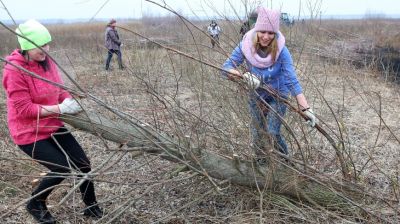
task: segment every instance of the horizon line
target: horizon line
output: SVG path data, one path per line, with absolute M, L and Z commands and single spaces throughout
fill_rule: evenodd
M 335 19 L 339 20 L 348 19 L 400 19 L 400 14 L 365 14 L 361 15 L 357 14 L 350 14 L 340 15 L 330 14 L 332 15 L 313 16 L 315 17 L 307 16 L 300 17 L 298 16 L 290 16 L 295 20 L 299 20 L 306 19 L 304 20 L 313 19 L 319 19 L 326 20 Z M 40 18 L 35 20 L 37 20 L 47 24 L 64 23 L 77 23 L 90 22 L 94 21 L 96 22 L 107 21 L 111 18 L 72 18 L 74 19 L 68 18 L 56 18 L 40 19 Z M 144 18 L 148 18 L 150 17 L 143 17 L 120 17 L 115 19 L 124 21 L 131 20 L 140 20 Z M 217 19 L 213 17 L 209 17 L 203 16 L 205 17 L 186 17 L 187 19 L 192 20 L 204 20 Z M 162 16 L 151 16 L 150 18 L 163 18 L 174 17 L 174 15 L 166 15 Z M 220 20 L 239 20 L 237 17 L 229 18 L 230 17 L 225 17 Z M 13 20 L 11 19 L 1 21 L 5 24 L 13 24 Z M 16 22 L 19 23 L 26 21 L 28 19 L 17 19 Z

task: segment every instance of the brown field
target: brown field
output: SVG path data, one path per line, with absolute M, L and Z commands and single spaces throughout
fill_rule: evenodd
M 285 36 L 306 95 L 321 125 L 340 147 L 350 169 L 352 182 L 363 188 L 364 193 L 388 200 L 363 201 L 357 202 L 371 213 L 361 218 L 302 202 L 270 190 L 262 191 L 224 183 L 190 171 L 172 175 L 178 165 L 151 153 L 137 154 L 142 148 L 128 149 L 93 135 L 74 129 L 73 133 L 86 151 L 96 172 L 94 178 L 99 201 L 107 214 L 99 223 L 316 223 L 350 223 L 355 222 L 376 223 L 381 221 L 378 217 L 392 223 L 399 223 L 400 145 L 400 92 L 397 84 L 400 70 L 396 62 L 400 54 L 400 20 L 371 19 L 367 20 L 331 20 L 298 22 L 292 28 L 282 27 Z M 213 50 L 205 32 L 208 21 L 184 24 L 179 18 L 170 17 L 158 19 L 120 23 L 119 33 L 123 42 L 122 54 L 127 70 L 119 71 L 114 56 L 111 71 L 104 71 L 105 50 L 103 46 L 104 24 L 48 25 L 53 37 L 50 53 L 67 73 L 63 75 L 67 85 L 78 90 L 68 78 L 73 78 L 84 92 L 93 96 L 81 100 L 85 110 L 102 114 L 118 121 L 118 114 L 105 108 L 102 103 L 129 116 L 131 120 L 145 122 L 158 131 L 179 140 L 190 138 L 191 148 L 202 148 L 230 157 L 235 153 L 242 159 L 251 160 L 249 117 L 247 110 L 247 90 L 220 77 L 218 70 L 239 40 L 240 22 L 219 21 L 223 31 L 220 46 Z M 33 219 L 25 211 L 24 204 L 32 189 L 31 181 L 46 169 L 29 160 L 12 142 L 8 135 L 4 91 L 0 91 L 0 108 L 0 220 L 4 223 L 32 223 Z M 340 166 L 331 143 L 316 130 L 309 128 L 298 114 L 290 110 L 284 119 L 291 129 L 283 131 L 291 150 L 291 156 L 315 169 L 315 175 L 322 179 L 330 178 L 339 182 L 344 181 Z M 59 204 L 77 181 L 71 178 L 63 182 L 50 197 L 50 210 L 61 223 L 93 223 L 80 214 L 83 205 L 78 190 Z M 0 51 L 1 58 L 18 46 L 15 35 L 0 27 L 1 46 Z

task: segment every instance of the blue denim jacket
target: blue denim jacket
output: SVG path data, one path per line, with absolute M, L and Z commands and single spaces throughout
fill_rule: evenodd
M 252 65 L 246 60 L 244 55 L 241 49 L 242 47 L 242 41 L 233 51 L 231 55 L 225 62 L 223 65 L 223 69 L 226 71 L 232 69 L 236 69 L 246 61 L 246 70 L 259 77 L 263 84 L 271 86 L 274 89 L 283 97 L 287 98 L 290 92 L 291 96 L 296 96 L 302 92 L 302 88 L 298 80 L 294 69 L 293 62 L 291 55 L 289 51 L 286 46 L 282 50 L 276 62 L 271 67 L 265 68 L 258 68 Z M 263 98 L 270 96 L 265 90 L 257 89 L 257 93 Z M 227 74 L 223 72 L 224 76 Z

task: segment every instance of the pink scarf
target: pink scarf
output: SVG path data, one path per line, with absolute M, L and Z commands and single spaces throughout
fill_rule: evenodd
M 254 28 L 253 28 L 244 35 L 242 46 L 242 51 L 247 60 L 254 66 L 258 68 L 266 68 L 271 66 L 276 62 L 272 60 L 272 55 L 269 55 L 265 58 L 260 57 L 257 53 L 255 47 L 254 49 L 253 40 L 254 35 L 257 35 L 257 33 Z M 282 50 L 285 45 L 285 38 L 282 33 L 279 31 L 277 32 L 278 38 L 278 51 L 276 56 L 276 60 L 278 58 Z

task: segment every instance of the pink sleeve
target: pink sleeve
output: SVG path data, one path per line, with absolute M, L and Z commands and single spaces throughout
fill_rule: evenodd
M 72 98 L 72 97 L 69 92 L 65 90 L 61 90 L 61 94 L 59 96 L 59 103 L 61 103 L 65 100 L 64 99 L 68 98 Z
M 61 76 L 56 65 L 53 61 L 49 60 L 51 64 L 51 66 L 54 72 L 56 80 L 57 83 L 64 84 L 64 82 Z M 64 99 L 68 98 L 72 98 L 72 97 L 68 91 L 61 88 L 60 87 L 60 92 L 58 100 L 59 104 L 60 103 L 64 101 Z
M 4 76 L 3 85 L 6 91 L 8 103 L 12 105 L 15 109 L 17 113 L 24 117 L 37 117 L 40 110 L 40 105 L 33 103 L 31 97 L 28 84 L 25 79 L 23 74 L 18 71 L 11 69 L 5 69 Z
M 72 97 L 68 91 L 64 89 L 60 88 L 59 101 L 59 103 L 63 102 L 64 99 L 68 98 L 72 98 Z M 60 73 L 58 72 L 57 68 L 55 68 L 56 70 L 58 81 L 60 84 L 64 84 L 64 82 L 61 77 Z

